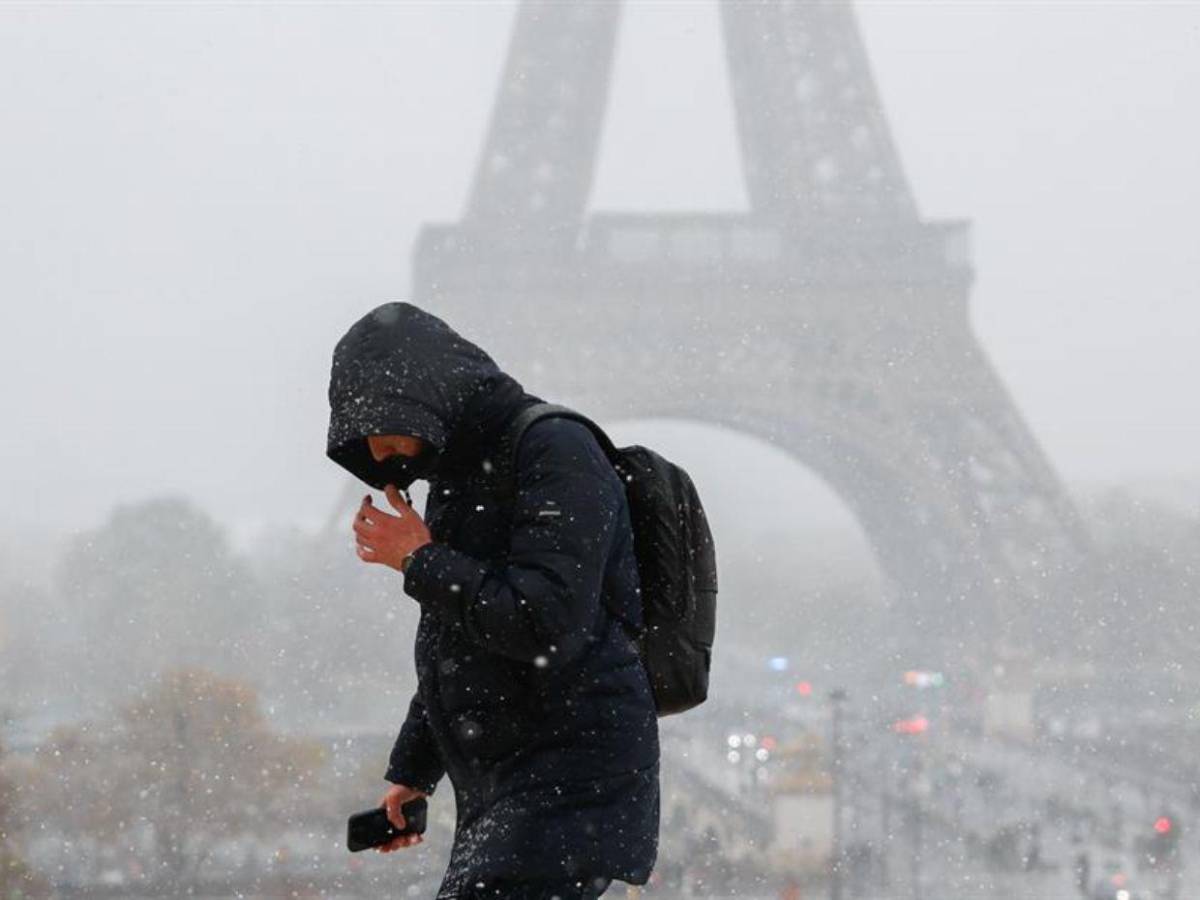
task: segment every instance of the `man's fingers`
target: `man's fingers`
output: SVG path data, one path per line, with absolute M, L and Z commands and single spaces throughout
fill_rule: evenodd
M 405 827 L 406 821 L 402 813 L 398 804 L 392 803 L 386 804 L 387 818 L 394 828 L 401 831 Z
M 385 495 L 389 502 L 395 510 L 403 516 L 407 514 L 411 511 L 411 507 L 405 502 L 403 497 L 394 485 L 388 484 L 385 488 Z
M 355 533 L 361 537 L 365 537 L 369 538 L 378 536 L 381 530 L 379 525 L 374 524 L 356 519 L 352 526 Z
M 377 849 L 381 852 L 386 853 L 422 842 L 424 837 L 414 834 L 412 835 L 402 835 L 398 836 L 388 843 L 380 846 Z
M 376 509 L 372 507 L 362 507 L 354 518 L 354 522 L 359 522 L 375 524 L 380 520 L 380 512 Z
M 357 544 L 357 552 L 360 557 L 366 561 L 374 562 L 378 561 L 376 551 L 371 547 L 361 544 Z
M 378 508 L 374 507 L 366 507 L 361 509 L 356 515 L 354 521 L 367 523 L 377 525 L 386 520 L 393 521 L 400 517 L 393 516 Z

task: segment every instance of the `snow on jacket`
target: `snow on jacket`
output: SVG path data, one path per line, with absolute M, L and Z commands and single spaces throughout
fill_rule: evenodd
M 644 885 L 656 861 L 659 823 L 659 746 L 656 714 L 649 683 L 629 633 L 642 627 L 629 510 L 621 482 L 586 425 L 563 419 L 543 419 L 526 430 L 512 471 L 500 437 L 517 411 L 539 400 L 442 320 L 408 303 L 388 303 L 355 324 L 335 349 L 330 388 L 329 456 L 365 482 L 378 486 L 387 474 L 371 457 L 364 438 L 372 433 L 418 435 L 437 450 L 424 516 L 434 541 L 418 550 L 404 577 L 404 591 L 422 607 L 414 646 L 418 685 L 391 754 L 386 779 L 433 793 L 443 774 L 449 775 L 458 809 L 454 845 L 438 897 L 451 897 L 468 885 L 494 877 L 542 879 L 600 875 Z

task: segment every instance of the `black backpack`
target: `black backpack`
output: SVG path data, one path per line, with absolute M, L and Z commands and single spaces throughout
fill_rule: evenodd
M 570 418 L 588 425 L 624 483 L 629 504 L 640 583 L 644 629 L 633 634 L 643 664 L 649 675 L 659 717 L 682 712 L 701 704 L 707 698 L 712 646 L 714 641 L 717 582 L 714 544 L 701 502 L 689 474 L 654 451 L 638 445 L 616 448 L 603 430 L 584 415 L 558 404 L 538 403 L 521 410 L 505 432 L 508 469 L 515 481 L 517 447 L 526 429 L 541 418 L 556 416 Z

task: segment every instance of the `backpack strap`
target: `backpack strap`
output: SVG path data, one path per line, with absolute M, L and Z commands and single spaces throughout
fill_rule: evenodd
M 521 439 L 528 428 L 544 418 L 559 417 L 572 419 L 589 427 L 610 462 L 615 462 L 620 458 L 617 449 L 605 432 L 588 417 L 568 407 L 553 403 L 539 402 L 522 409 L 512 420 L 501 437 L 499 457 L 504 468 L 499 477 L 501 490 L 509 503 L 513 502 L 516 493 L 517 455 Z M 603 603 L 610 619 L 617 619 L 628 634 L 629 627 L 621 615 Z
M 591 430 L 610 462 L 616 462 L 619 458 L 618 451 L 606 433 L 591 419 L 575 410 L 559 404 L 540 402 L 526 407 L 519 412 L 508 425 L 500 442 L 500 457 L 505 468 L 504 476 L 501 480 L 509 493 L 515 493 L 516 468 L 517 454 L 521 439 L 528 428 L 541 419 L 552 417 L 560 417 L 572 419 L 585 425 Z

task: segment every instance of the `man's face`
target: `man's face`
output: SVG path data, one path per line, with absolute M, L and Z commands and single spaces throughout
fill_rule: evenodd
M 378 463 L 394 456 L 415 457 L 420 453 L 424 446 L 424 441 L 418 437 L 401 435 L 372 435 L 367 438 L 368 445 L 373 459 Z

